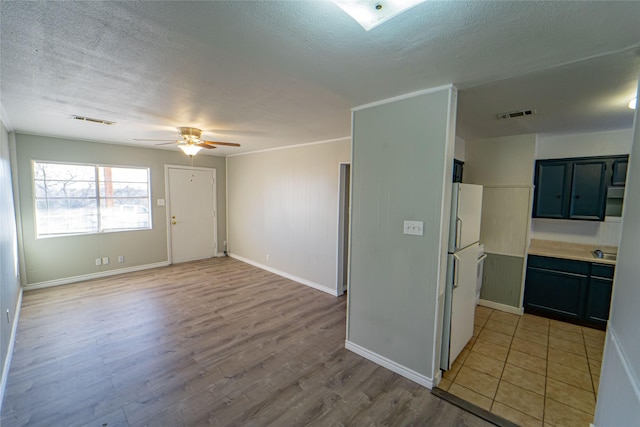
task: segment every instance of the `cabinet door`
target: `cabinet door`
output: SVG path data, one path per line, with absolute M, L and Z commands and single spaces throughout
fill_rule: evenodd
M 626 178 L 627 173 L 628 159 L 620 159 L 618 160 L 614 160 L 612 166 L 613 170 L 612 175 L 612 183 L 611 181 L 612 186 L 625 186 Z
M 454 160 L 453 171 L 453 182 L 456 182 L 461 183 L 462 181 L 463 171 L 463 167 L 464 163 L 458 160 Z
M 591 161 L 576 161 L 573 165 L 569 218 L 573 219 L 592 220 L 604 220 L 606 196 L 605 180 L 606 164 L 606 160 L 593 160 Z
M 601 324 L 606 324 L 609 315 L 611 296 L 613 281 L 605 278 L 591 277 L 588 288 L 588 293 L 585 314 L 585 320 Z
M 534 217 L 549 218 L 566 218 L 568 213 L 567 210 L 568 190 L 567 192 L 569 174 L 569 170 L 571 163 L 566 161 L 537 161 L 536 166 L 535 191 L 534 206 Z
M 526 276 L 524 306 L 527 308 L 546 311 L 564 317 L 577 319 L 582 317 L 585 290 L 588 282 L 588 277 L 584 275 L 542 269 L 534 267 L 528 267 Z

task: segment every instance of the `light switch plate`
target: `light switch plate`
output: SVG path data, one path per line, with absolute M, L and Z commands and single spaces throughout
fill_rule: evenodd
M 157 199 L 157 206 L 165 206 L 165 199 Z
M 423 232 L 424 222 L 422 221 L 409 221 L 405 220 L 404 223 L 404 234 L 409 235 L 423 236 Z

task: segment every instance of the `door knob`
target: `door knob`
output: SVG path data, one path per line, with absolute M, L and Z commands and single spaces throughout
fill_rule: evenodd
M 174 225 L 178 223 L 174 220 L 175 221 L 172 221 L 173 226 Z

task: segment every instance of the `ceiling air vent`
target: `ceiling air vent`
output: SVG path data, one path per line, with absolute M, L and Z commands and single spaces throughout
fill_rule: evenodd
M 535 109 L 527 109 L 525 110 L 521 110 L 503 113 L 499 113 L 495 116 L 498 120 L 515 118 L 529 116 L 537 114 Z
M 104 120 L 86 117 L 82 116 L 74 115 L 73 118 L 77 120 L 95 123 L 107 125 L 112 125 L 116 122 Z

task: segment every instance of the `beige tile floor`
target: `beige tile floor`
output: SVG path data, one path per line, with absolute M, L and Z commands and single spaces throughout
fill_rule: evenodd
M 439 387 L 480 407 L 523 426 L 586 427 L 593 421 L 605 335 L 602 331 L 548 319 L 528 314 L 521 316 L 478 306 L 476 310 L 474 336 L 453 364 L 452 369 L 444 373 Z

